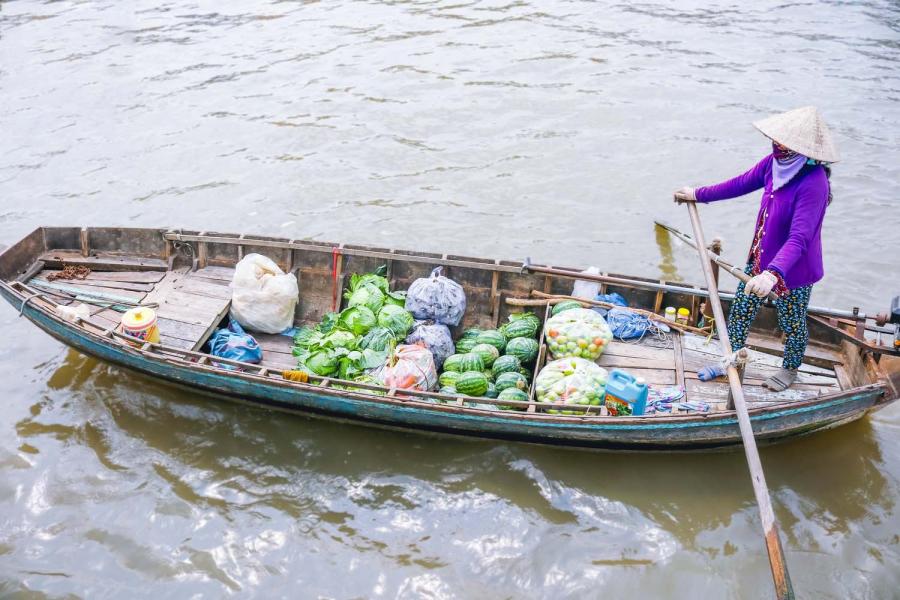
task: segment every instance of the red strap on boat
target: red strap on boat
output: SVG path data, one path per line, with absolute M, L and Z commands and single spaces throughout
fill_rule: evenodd
M 341 249 L 333 246 L 332 253 L 333 262 L 332 267 L 333 294 L 332 305 L 332 312 L 336 311 L 338 307 L 338 295 L 339 291 L 338 287 L 338 259 L 341 254 Z

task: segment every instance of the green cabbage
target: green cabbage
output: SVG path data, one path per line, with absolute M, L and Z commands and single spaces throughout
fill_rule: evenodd
M 308 355 L 305 359 L 303 364 L 316 375 L 323 376 L 329 376 L 333 374 L 337 371 L 339 364 L 339 358 L 333 350 L 319 350 Z
M 348 292 L 344 296 L 349 298 L 351 294 L 361 287 L 369 285 L 373 286 L 380 290 L 383 294 L 389 294 L 389 283 L 387 279 L 380 274 L 375 273 L 355 274 L 351 275 Z
M 399 306 L 392 304 L 388 304 L 381 309 L 378 314 L 377 321 L 378 325 L 389 329 L 397 338 L 404 339 L 414 324 L 414 319 L 412 314 Z
M 359 344 L 356 335 L 349 331 L 339 329 L 334 331 L 323 339 L 323 346 L 329 346 L 333 348 L 341 348 L 354 349 Z
M 346 309 L 339 314 L 338 325 L 340 328 L 353 333 L 358 336 L 366 334 L 370 329 L 376 325 L 376 318 L 374 313 L 368 308 L 364 306 L 355 306 Z
M 359 342 L 359 348 L 364 349 L 383 350 L 390 349 L 396 343 L 396 339 L 392 331 L 384 327 L 376 326 L 369 331 Z
M 377 313 L 385 302 L 385 295 L 379 288 L 372 284 L 366 284 L 358 287 L 349 294 L 348 307 L 364 306 L 374 313 Z
M 385 299 L 385 304 L 393 304 L 405 309 L 406 295 L 406 291 L 394 291 L 388 293 Z

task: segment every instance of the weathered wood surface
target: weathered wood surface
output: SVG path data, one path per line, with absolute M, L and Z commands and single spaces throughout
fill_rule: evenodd
M 121 283 L 130 283 L 153 284 L 158 282 L 164 277 L 165 273 L 158 271 L 141 271 L 137 272 L 119 271 L 91 271 L 85 280 L 76 280 L 79 281 L 105 281 Z M 43 277 L 61 273 L 61 270 L 55 269 L 43 269 L 40 274 Z
M 51 250 L 40 255 L 39 260 L 43 261 L 48 268 L 61 268 L 65 266 L 84 266 L 99 271 L 167 271 L 168 265 L 164 260 L 152 258 L 138 258 L 113 254 L 100 254 L 84 257 L 80 251 L 68 250 Z
M 181 341 L 172 344 L 194 350 L 200 348 L 228 311 L 231 299 L 230 288 L 215 286 L 217 297 L 210 295 L 210 285 L 204 280 L 196 280 L 194 274 L 182 271 L 168 271 L 163 278 L 145 298 L 144 303 L 154 302 L 158 304 L 157 313 L 161 339 Z M 183 342 L 189 342 L 190 346 L 185 346 Z

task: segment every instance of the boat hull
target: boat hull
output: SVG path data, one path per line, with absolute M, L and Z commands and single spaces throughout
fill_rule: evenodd
M 612 450 L 669 451 L 705 450 L 737 447 L 742 443 L 735 413 L 667 417 L 586 419 L 490 411 L 462 410 L 456 407 L 323 389 L 308 385 L 300 386 L 272 378 L 262 378 L 140 352 L 111 339 L 95 335 L 69 325 L 28 304 L 22 312 L 24 316 L 62 343 L 101 360 L 188 388 L 261 406 L 385 427 L 562 446 Z M 836 426 L 863 417 L 883 394 L 883 386 L 872 385 L 819 399 L 753 411 L 750 418 L 757 438 L 761 443 L 772 443 Z M 18 308 L 22 297 L 4 285 L 0 291 L 9 302 Z

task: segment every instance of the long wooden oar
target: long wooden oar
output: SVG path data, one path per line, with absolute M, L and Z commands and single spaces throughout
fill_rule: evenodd
M 727 367 L 727 376 L 731 389 L 752 483 L 761 518 L 777 599 L 793 599 L 794 595 L 767 486 L 753 432 L 738 372 L 734 364 L 729 363 Z M 733 351 L 729 340 L 725 318 L 712 270 L 709 254 L 702 229 L 698 210 L 695 203 L 687 202 L 697 248 L 708 287 L 710 301 L 716 323 L 721 350 L 724 357 L 730 357 Z
M 708 253 L 709 259 L 713 261 L 720 267 L 739 280 L 745 283 L 749 281 L 751 277 L 746 274 L 742 269 L 726 261 L 717 255 Z M 673 227 L 660 222 L 661 221 L 654 221 L 655 225 L 664 229 L 679 239 L 695 249 L 699 249 L 696 241 L 690 236 L 680 231 Z M 770 293 L 767 298 L 773 301 L 779 299 L 776 294 Z

